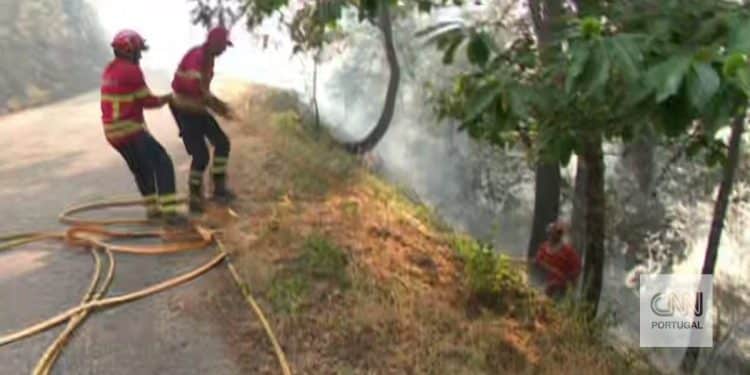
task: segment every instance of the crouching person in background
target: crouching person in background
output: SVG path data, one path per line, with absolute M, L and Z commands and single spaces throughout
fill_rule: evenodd
M 536 256 L 535 263 L 543 270 L 546 275 L 546 282 L 545 293 L 549 296 L 556 299 L 561 298 L 569 288 L 573 288 L 581 272 L 582 265 L 580 257 L 573 247 L 564 240 L 566 229 L 564 223 L 557 221 L 550 224 L 547 229 L 548 240 L 541 244 Z

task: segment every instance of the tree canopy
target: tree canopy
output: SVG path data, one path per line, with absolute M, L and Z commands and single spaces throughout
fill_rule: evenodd
M 722 146 L 711 136 L 746 104 L 750 79 L 747 55 L 750 51 L 750 21 L 747 8 L 736 3 L 723 1 L 715 3 L 696 0 L 673 0 L 657 2 L 629 2 L 590 9 L 593 13 L 568 17 L 554 44 L 550 46 L 552 62 L 542 65 L 538 45 L 530 34 L 523 33 L 507 46 L 497 47 L 488 36 L 495 28 L 509 27 L 504 24 L 497 25 L 448 29 L 436 39 L 448 63 L 461 43 L 465 43 L 468 59 L 476 68 L 457 77 L 453 89 L 440 97 L 438 108 L 441 115 L 460 119 L 471 136 L 500 144 L 519 139 L 519 133 L 540 137 L 539 150 L 566 165 L 572 153 L 582 152 L 581 133 L 596 131 L 607 139 L 631 140 L 644 127 L 650 127 L 667 137 L 674 137 L 696 129 L 694 152 L 704 145 L 709 163 L 723 161 Z

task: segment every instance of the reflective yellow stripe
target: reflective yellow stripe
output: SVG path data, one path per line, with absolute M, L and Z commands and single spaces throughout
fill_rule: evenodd
M 195 98 L 175 93 L 173 95 L 173 104 L 179 108 L 189 112 L 198 113 L 206 113 L 207 111 L 205 104 L 201 98 Z
M 144 89 L 138 91 L 133 94 L 136 98 L 137 99 L 142 99 L 147 98 L 153 95 L 149 89 L 148 88 L 144 88 Z
M 150 195 L 145 197 L 145 204 L 147 211 L 152 212 L 158 212 L 158 206 L 157 196 L 155 195 Z
M 133 102 L 137 100 L 146 98 L 152 96 L 151 92 L 146 86 L 144 88 L 129 94 L 105 94 L 101 95 L 101 100 L 104 102 L 108 102 L 112 104 L 113 112 L 113 119 L 118 120 L 121 115 L 121 104 L 128 102 Z
M 213 164 L 212 173 L 215 175 L 223 174 L 226 172 L 227 168 L 228 158 L 226 157 L 214 157 Z
M 131 93 L 127 94 L 105 94 L 101 95 L 101 100 L 111 102 L 129 102 L 148 97 L 152 95 L 150 90 L 147 87 Z
M 160 211 L 164 214 L 174 214 L 178 212 L 178 210 L 176 206 L 174 205 L 171 205 L 167 206 L 162 206 L 160 209 Z
M 178 199 L 177 195 L 175 194 L 171 194 L 167 195 L 164 195 L 159 197 L 160 202 L 163 204 L 171 203 L 175 203 Z
M 142 123 L 131 121 L 121 121 L 123 122 L 118 122 L 104 125 L 105 134 L 109 138 L 117 138 L 133 134 L 145 129 L 145 125 Z
M 118 119 L 119 119 L 121 115 L 120 106 L 121 101 L 112 101 L 113 111 L 113 119 L 117 120 Z
M 140 129 L 144 127 L 144 124 L 138 122 L 130 121 L 122 121 L 124 122 L 119 122 L 108 124 L 105 127 L 108 133 L 112 133 L 127 132 Z
M 176 72 L 176 76 L 183 78 L 194 79 L 202 79 L 202 74 L 200 71 L 194 70 L 180 70 Z
M 173 213 L 177 212 L 177 204 L 178 198 L 176 194 L 171 194 L 165 195 L 159 197 L 161 209 L 162 213 Z
M 203 181 L 203 171 L 191 171 L 190 174 L 189 180 L 189 184 L 194 186 L 199 185 L 201 185 Z

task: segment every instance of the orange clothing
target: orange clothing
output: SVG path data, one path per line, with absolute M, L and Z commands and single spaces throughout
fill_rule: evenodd
M 144 108 L 152 108 L 157 107 L 161 104 L 161 100 L 152 94 L 145 82 L 144 75 L 138 65 L 125 59 L 117 58 L 109 63 L 102 75 L 101 92 L 101 98 L 100 103 L 105 136 L 112 145 L 120 145 L 126 143 L 145 131 Z
M 547 293 L 564 291 L 568 284 L 575 282 L 581 271 L 581 259 L 571 245 L 567 244 L 563 244 L 557 251 L 553 251 L 549 242 L 544 242 L 540 247 L 535 259 L 537 264 L 541 265 L 547 273 Z M 549 267 L 553 271 L 548 270 Z

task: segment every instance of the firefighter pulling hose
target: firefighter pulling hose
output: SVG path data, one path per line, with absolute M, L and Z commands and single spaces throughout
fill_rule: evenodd
M 145 39 L 135 31 L 123 30 L 116 34 L 111 44 L 115 58 L 104 69 L 101 81 L 101 111 L 105 137 L 109 143 L 123 158 L 134 176 L 138 189 L 147 205 L 147 218 L 151 220 L 163 219 L 168 226 L 187 226 L 187 218 L 178 212 L 178 202 L 176 193 L 174 168 L 171 158 L 159 142 L 150 133 L 145 124 L 144 109 L 161 108 L 171 101 L 171 95 L 155 96 L 146 84 L 144 75 L 139 65 L 143 52 L 148 50 Z
M 230 147 L 229 139 L 209 110 L 213 111 L 223 117 L 230 119 L 234 117 L 229 105 L 216 97 L 209 89 L 214 76 L 215 59 L 225 52 L 227 48 L 233 45 L 229 38 L 229 30 L 220 26 L 210 30 L 204 43 L 189 50 L 182 59 L 172 80 L 173 98 L 168 105 L 177 124 L 187 153 L 192 157 L 189 180 L 189 209 L 191 214 L 201 214 L 204 210 L 204 191 L 203 186 L 204 174 L 208 166 L 210 156 L 206 140 L 213 146 L 213 163 L 211 167 L 211 174 L 214 186 L 212 200 L 226 205 L 235 199 L 235 194 L 227 185 L 227 164 L 229 159 Z
M 191 228 L 199 234 L 199 238 L 157 245 L 148 245 L 136 246 L 111 244 L 109 240 L 127 238 L 153 238 L 165 240 L 169 237 L 167 231 L 116 231 L 105 228 L 110 225 L 121 224 L 146 224 L 148 220 L 87 220 L 76 218 L 74 214 L 103 208 L 142 205 L 148 209 L 151 202 L 145 199 L 135 200 L 106 201 L 75 207 L 61 214 L 60 221 L 73 226 L 62 232 L 33 232 L 4 236 L 0 236 L 0 251 L 39 241 L 58 240 L 73 246 L 90 248 L 95 261 L 95 269 L 90 286 L 79 304 L 51 318 L 13 333 L 0 336 L 0 347 L 39 333 L 68 321 L 67 326 L 45 352 L 31 374 L 38 375 L 49 374 L 55 362 L 59 357 L 65 344 L 75 330 L 85 319 L 89 313 L 95 310 L 140 299 L 195 279 L 217 265 L 224 260 L 247 302 L 260 320 L 273 346 L 283 374 L 291 374 L 286 358 L 267 320 L 229 260 L 228 255 L 218 235 L 222 231 L 208 228 L 198 223 L 190 223 Z M 202 249 L 212 244 L 217 244 L 218 254 L 210 260 L 194 270 L 138 291 L 115 297 L 105 298 L 109 286 L 115 275 L 115 258 L 113 254 L 117 252 L 146 255 L 154 255 Z M 101 269 L 100 250 L 104 251 L 108 258 L 108 269 L 105 278 L 100 283 Z

